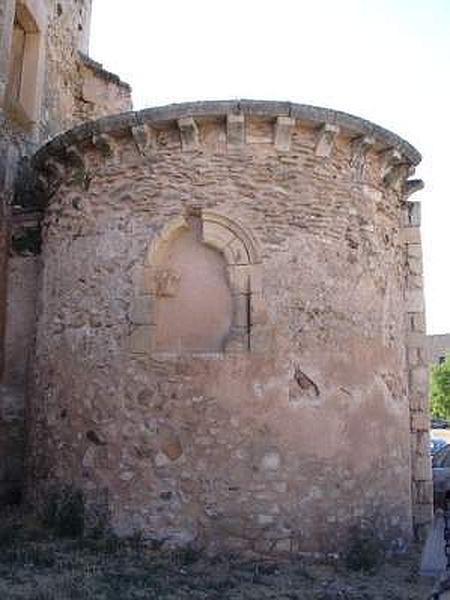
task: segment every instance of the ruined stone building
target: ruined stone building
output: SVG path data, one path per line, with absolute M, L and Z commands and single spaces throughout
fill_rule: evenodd
M 356 526 L 369 521 L 394 548 L 400 548 L 429 524 L 432 508 L 426 400 L 426 364 L 419 205 L 409 200 L 421 182 L 410 178 L 421 156 L 405 141 L 381 127 L 345 113 L 290 103 L 243 101 L 195 103 L 131 112 L 129 88 L 85 57 L 90 4 L 86 1 L 3 0 L 0 4 L 1 52 L 0 76 L 1 94 L 2 285 L 3 369 L 0 403 L 0 492 L 5 501 L 20 491 L 39 508 L 54 489 L 81 489 L 91 521 L 101 516 L 121 535 L 135 531 L 170 544 L 195 544 L 214 549 L 277 551 L 331 551 Z M 124 114 L 97 119 L 108 112 Z

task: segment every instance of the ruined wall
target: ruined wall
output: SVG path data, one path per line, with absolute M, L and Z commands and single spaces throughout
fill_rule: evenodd
M 198 104 L 141 111 L 70 132 L 36 155 L 34 165 L 54 191 L 44 217 L 43 277 L 40 295 L 34 389 L 30 411 L 29 495 L 42 507 L 49 487 L 70 485 L 82 489 L 90 508 L 104 507 L 117 533 L 139 532 L 171 544 L 200 544 L 213 550 L 250 548 L 261 551 L 332 551 L 362 519 L 371 522 L 394 547 L 399 548 L 411 538 L 412 522 L 409 383 L 407 349 L 409 310 L 406 305 L 405 191 L 415 184 L 404 180 L 421 157 L 405 142 L 376 126 L 341 113 L 290 104 L 234 102 Z M 203 278 L 218 277 L 224 290 L 209 311 Z M 196 295 L 193 267 L 197 265 L 203 293 Z M 46 166 L 50 160 L 60 165 L 50 173 Z M 204 306 L 204 323 L 199 317 L 198 304 Z M 188 262 L 178 250 L 185 243 Z M 224 319 L 216 318 L 220 302 Z
M 91 2 L 79 2 L 75 0 L 65 0 L 65 2 L 53 2 L 53 17 L 49 24 L 48 63 L 46 83 L 47 111 L 49 116 L 41 124 L 44 134 L 47 138 L 87 120 L 132 110 L 131 87 L 116 76 L 104 70 L 100 64 L 88 58 L 86 36 L 89 29 L 90 8 Z
M 44 141 L 67 129 L 88 119 L 131 109 L 130 87 L 85 57 L 88 43 L 91 0 L 0 0 L 0 341 L 0 371 L 1 377 L 0 410 L 0 426 L 7 452 L 0 450 L 0 499 L 4 488 L 9 496 L 12 483 L 7 481 L 10 471 L 8 461 L 18 464 L 24 448 L 23 428 L 19 415 L 23 414 L 27 374 L 24 365 L 20 364 L 21 382 L 17 377 L 17 366 L 12 359 L 21 352 L 15 319 L 7 321 L 8 305 L 15 308 L 14 316 L 21 306 L 16 291 L 29 283 L 17 281 L 17 273 L 26 273 L 29 253 L 16 253 L 11 238 L 33 236 L 39 226 L 39 214 L 32 214 L 38 207 L 37 197 L 28 191 L 26 161 Z M 19 99 L 12 98 L 11 69 L 14 22 L 18 17 L 26 31 L 27 39 L 20 77 L 24 88 Z M 22 318 L 29 318 L 27 345 L 31 346 L 34 338 L 33 313 L 28 311 Z M 13 426 L 9 416 L 13 411 L 15 415 Z M 15 257 L 9 266 L 8 255 Z M 8 292 L 8 272 L 11 284 Z M 14 485 L 19 481 L 14 477 Z

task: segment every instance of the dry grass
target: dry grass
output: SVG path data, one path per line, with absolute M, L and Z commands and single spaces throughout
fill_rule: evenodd
M 296 558 L 275 561 L 266 559 L 231 556 L 210 558 L 193 551 L 165 552 L 144 547 L 138 538 L 122 541 L 112 536 L 95 539 L 86 538 L 61 540 L 53 538 L 31 521 L 23 525 L 15 520 L 4 521 L 0 531 L 0 600 L 153 600 L 204 599 L 353 600 L 425 600 L 431 591 L 432 583 L 417 576 L 418 554 L 414 552 L 383 565 L 377 573 L 371 575 L 347 571 L 342 564 L 319 564 Z

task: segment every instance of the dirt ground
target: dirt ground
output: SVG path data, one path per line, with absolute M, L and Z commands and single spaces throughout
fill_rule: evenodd
M 424 600 L 429 597 L 434 581 L 418 576 L 419 549 L 413 547 L 408 554 L 388 561 L 375 572 L 369 573 L 351 571 L 338 561 L 316 562 L 297 557 L 274 559 L 258 557 L 219 556 L 212 558 L 193 551 L 164 551 L 148 548 L 138 538 L 122 541 L 110 536 L 97 539 L 84 538 L 64 540 L 53 538 L 43 529 L 6 526 L 0 527 L 0 600 L 175 600 L 187 598 L 206 599 L 349 600 Z

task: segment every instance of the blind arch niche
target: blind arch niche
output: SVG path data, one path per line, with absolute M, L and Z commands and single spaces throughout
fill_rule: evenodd
M 254 349 L 254 337 L 259 328 L 262 303 L 260 276 L 260 259 L 254 240 L 242 226 L 222 215 L 199 209 L 190 209 L 186 214 L 169 222 L 152 242 L 148 250 L 142 270 L 136 278 L 138 282 L 134 302 L 131 307 L 130 318 L 132 329 L 130 340 L 132 353 L 217 353 L 237 351 L 249 351 Z

